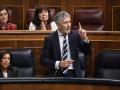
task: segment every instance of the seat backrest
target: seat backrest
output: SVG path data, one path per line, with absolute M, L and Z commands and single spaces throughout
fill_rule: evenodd
M 84 67 L 86 67 L 85 63 L 86 65 L 85 60 L 85 55 L 81 52 L 79 52 L 78 55 L 80 62 L 80 66 L 82 70 L 82 76 L 84 79 L 86 72 L 86 68 Z
M 73 29 L 78 29 L 78 23 L 80 22 L 83 28 L 87 30 L 90 30 L 99 31 L 103 30 L 104 27 L 103 22 L 103 13 L 101 9 L 79 9 L 81 10 L 76 10 L 74 11 L 73 24 Z
M 31 23 L 29 22 L 32 21 L 34 17 L 35 9 L 28 9 L 26 12 L 26 18 L 25 23 L 27 24 Z
M 95 76 L 95 77 L 100 78 L 115 79 L 120 79 L 120 51 L 103 51 L 99 53 L 97 57 L 96 69 Z
M 35 75 L 34 62 L 33 58 L 32 51 L 31 49 L 8 49 L 11 51 L 12 57 L 12 65 L 13 67 L 17 67 L 18 69 L 18 75 L 17 73 L 18 77 L 33 77 Z
M 8 6 L 10 5 L 6 6 L 8 10 L 9 17 L 9 21 L 12 23 L 13 23 L 17 25 L 17 29 L 20 30 L 24 29 L 23 28 L 24 23 L 23 22 L 23 7 L 22 6 L 18 7 L 14 6 Z

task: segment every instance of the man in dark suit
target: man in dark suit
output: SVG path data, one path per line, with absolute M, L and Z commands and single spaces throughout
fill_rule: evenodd
M 71 18 L 70 14 L 64 11 L 60 11 L 62 12 L 58 12 L 55 17 L 55 21 L 58 27 L 57 31 L 56 31 L 49 36 L 45 38 L 44 43 L 44 44 L 41 55 L 41 60 L 40 60 L 42 64 L 47 66 L 48 68 L 49 66 L 49 76 L 64 77 L 82 77 L 81 68 L 80 62 L 78 56 L 78 52 L 79 50 L 83 52 L 84 54 L 88 54 L 90 51 L 90 41 L 88 39 L 86 32 L 86 30 L 82 29 L 80 23 L 79 24 L 79 30 L 77 31 L 72 31 L 71 28 Z M 63 47 L 67 45 L 66 51 L 67 51 L 65 55 L 66 55 L 67 58 L 63 59 L 64 58 Z M 64 45 L 63 46 L 64 39 L 65 36 L 66 42 L 65 40 L 66 44 Z

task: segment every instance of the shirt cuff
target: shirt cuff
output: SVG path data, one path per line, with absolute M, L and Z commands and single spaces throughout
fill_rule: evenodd
M 88 40 L 87 38 L 83 40 L 85 43 L 89 43 L 89 38 Z
M 56 61 L 55 64 L 55 69 L 59 69 L 60 67 L 59 68 L 60 61 Z

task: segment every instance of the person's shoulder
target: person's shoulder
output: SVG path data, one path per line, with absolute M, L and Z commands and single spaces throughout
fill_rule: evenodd
M 36 25 L 31 21 L 29 25 L 29 30 L 31 31 L 36 30 Z
M 11 76 L 13 77 L 17 77 L 17 74 L 19 70 L 19 68 L 14 66 L 15 67 L 10 67 Z
M 16 66 L 10 68 L 10 69 L 15 72 L 18 71 L 18 67 L 14 67 Z
M 16 30 L 17 29 L 17 25 L 10 22 L 8 23 L 7 24 L 7 28 L 11 30 Z
M 72 34 L 79 35 L 79 32 L 76 30 L 71 30 L 70 33 Z
M 46 37 L 50 38 L 55 37 L 58 35 L 57 31 L 55 31 L 53 32 Z
M 0 77 L 3 77 L 3 73 L 1 69 L 0 70 Z
M 54 22 L 56 21 L 52 21 L 50 24 L 51 28 L 52 31 L 56 31 L 58 28 L 57 24 Z
M 16 24 L 9 22 L 8 24 L 12 26 L 18 26 Z
M 50 40 L 52 40 L 58 36 L 57 33 L 57 31 L 54 31 L 54 32 L 50 34 L 46 37 L 45 38 L 45 39 Z
M 37 26 L 32 22 L 32 21 L 31 21 L 29 25 Z

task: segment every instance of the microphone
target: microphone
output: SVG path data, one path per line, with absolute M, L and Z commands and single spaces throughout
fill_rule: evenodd
M 56 69 L 53 75 L 53 77 L 56 77 L 58 70 L 59 69 Z
M 63 74 L 68 73 L 66 72 L 70 69 L 68 68 L 64 70 L 63 73 Z

